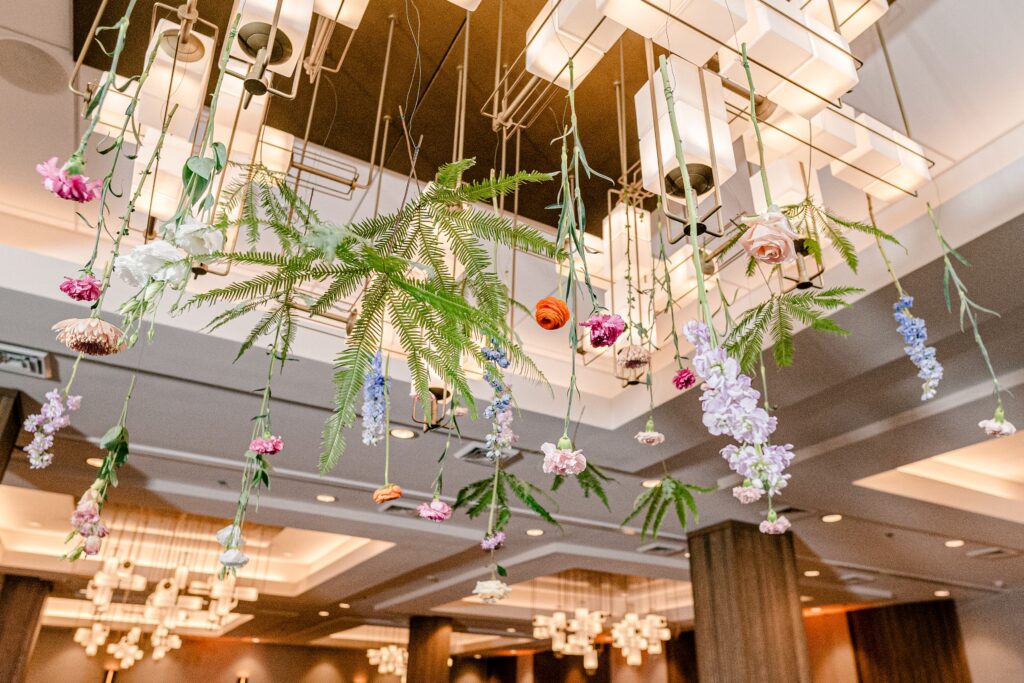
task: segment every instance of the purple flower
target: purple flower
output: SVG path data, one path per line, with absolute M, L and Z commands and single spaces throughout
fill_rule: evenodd
M 423 503 L 416 507 L 417 514 L 420 518 L 436 522 L 441 522 L 446 521 L 452 517 L 452 509 L 450 505 L 443 501 L 436 499 L 428 503 Z
M 601 314 L 593 316 L 589 319 L 580 323 L 580 326 L 589 328 L 591 345 L 595 347 L 611 347 L 625 330 L 626 324 L 619 314 Z
M 501 531 L 497 531 L 484 537 L 480 543 L 481 548 L 486 551 L 492 551 L 497 549 L 503 545 L 507 537 L 505 533 Z
M 39 413 L 27 416 L 23 424 L 25 431 L 32 433 L 34 438 L 24 449 L 29 458 L 30 468 L 35 469 L 47 468 L 52 462 L 53 456 L 51 450 L 54 444 L 54 436 L 56 432 L 70 425 L 70 417 L 67 413 L 77 410 L 81 403 L 81 396 L 71 396 L 63 397 L 60 389 L 53 389 L 45 394 L 46 402 L 42 405 Z
M 894 318 L 899 324 L 897 330 L 904 339 L 904 351 L 919 370 L 918 377 L 925 380 L 922 386 L 922 401 L 931 399 L 936 393 L 938 385 L 943 376 L 943 368 L 936 358 L 935 348 L 926 346 L 927 333 L 924 319 L 914 317 L 910 312 L 914 297 L 903 295 L 894 306 Z
M 362 411 L 363 429 L 362 440 L 365 445 L 377 446 L 384 438 L 386 407 L 386 398 L 389 388 L 389 383 L 383 374 L 381 350 L 374 355 L 371 366 L 364 379 L 363 392 L 364 401 Z

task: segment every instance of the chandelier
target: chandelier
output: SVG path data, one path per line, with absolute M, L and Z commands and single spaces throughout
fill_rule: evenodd
M 392 675 L 400 677 L 403 683 L 406 681 L 408 660 L 408 650 L 396 644 L 390 644 L 382 647 L 368 649 L 366 653 L 370 665 L 377 667 L 378 673 Z
M 107 653 L 113 656 L 118 662 L 120 669 L 130 669 L 135 663 L 143 658 L 144 653 L 139 644 L 141 638 L 142 632 L 140 627 L 134 627 L 127 631 L 118 642 L 107 645 Z
M 612 625 L 611 631 L 612 637 L 612 646 L 622 651 L 628 665 L 633 666 L 640 666 L 642 662 L 642 656 L 645 652 L 650 655 L 657 655 L 663 652 L 663 642 L 670 640 L 672 636 L 666 617 L 654 614 L 648 614 L 642 617 L 635 613 L 627 613 L 622 620 Z

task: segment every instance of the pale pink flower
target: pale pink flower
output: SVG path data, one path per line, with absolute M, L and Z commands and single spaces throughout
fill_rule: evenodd
M 991 436 L 1000 437 L 1012 435 L 1016 432 L 1015 426 L 1011 422 L 1004 420 L 989 419 L 978 422 L 978 426 L 983 429 L 987 435 Z
M 96 301 L 99 297 L 101 293 L 100 280 L 89 274 L 85 274 L 83 277 L 76 279 L 65 277 L 65 281 L 59 285 L 59 289 L 65 294 L 75 301 Z
M 643 431 L 635 434 L 635 439 L 641 444 L 649 446 L 655 446 L 665 442 L 665 435 L 656 431 Z
M 83 545 L 84 553 L 89 556 L 98 554 L 101 548 L 102 538 L 97 535 L 93 535 L 85 537 Z
M 52 329 L 57 332 L 56 339 L 66 345 L 70 350 L 96 356 L 111 355 L 119 352 L 126 347 L 123 332 L 115 326 L 99 318 L 73 319 L 62 320 L 54 325 Z
M 102 180 L 91 180 L 77 171 L 80 165 L 73 160 L 61 167 L 57 167 L 57 157 L 53 157 L 47 161 L 36 166 L 37 172 L 43 176 L 43 187 L 60 198 L 82 203 L 90 201 L 99 197 Z
M 278 436 L 269 435 L 266 437 L 253 439 L 250 444 L 249 450 L 260 455 L 273 455 L 279 453 L 283 448 L 283 439 Z
M 625 322 L 619 314 L 598 314 L 579 324 L 589 329 L 591 345 L 595 347 L 605 347 L 612 346 L 624 331 L 626 326 Z
M 780 516 L 774 520 L 767 519 L 761 522 L 759 528 L 762 533 L 773 535 L 779 535 L 785 533 L 791 526 L 791 524 L 785 516 Z
M 571 442 L 563 437 L 557 446 L 549 442 L 542 444 L 541 449 L 544 454 L 544 459 L 542 468 L 544 473 L 565 476 L 575 476 L 586 468 L 586 459 L 581 450 L 573 450 Z
M 764 493 L 763 489 L 755 486 L 744 485 L 732 488 L 732 495 L 743 504 L 748 504 L 756 502 L 761 499 Z
M 799 237 L 793 230 L 787 217 L 773 206 L 765 213 L 750 217 L 746 221 L 748 228 L 740 240 L 741 245 L 748 255 L 761 262 L 773 265 L 791 262 L 796 258 L 796 250 L 793 240 Z
M 443 501 L 436 499 L 426 503 L 419 504 L 416 509 L 417 513 L 420 518 L 436 522 L 444 522 L 451 518 L 452 514 L 452 509 L 450 505 Z

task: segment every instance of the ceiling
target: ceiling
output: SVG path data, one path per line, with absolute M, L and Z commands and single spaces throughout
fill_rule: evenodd
M 939 589 L 965 600 L 1024 587 L 1024 558 L 973 559 L 969 552 L 992 547 L 1022 552 L 1019 516 L 998 513 L 989 500 L 958 505 L 961 495 L 916 494 L 901 482 L 871 486 L 874 477 L 917 476 L 930 458 L 963 464 L 963 449 L 998 468 L 981 473 L 1013 482 L 1020 474 L 1004 469 L 1023 454 L 1020 438 L 988 442 L 975 424 L 991 414 L 991 397 L 978 351 L 941 302 L 942 267 L 919 200 L 906 200 L 879 213 L 910 250 L 893 258 L 947 370 L 939 397 L 926 405 L 918 402 L 918 381 L 900 346 L 890 309 L 896 296 L 879 262 L 864 258 L 857 283 L 868 291 L 834 319 L 855 333 L 843 340 L 800 331 L 793 368 L 767 373 L 781 437 L 797 446 L 792 483 L 783 496 L 798 542 L 798 568 L 819 574 L 800 579 L 810 606 L 926 599 Z M 482 525 L 460 516 L 441 526 L 415 519 L 402 507 L 380 512 L 369 501 L 382 476 L 381 454 L 354 442 L 335 472 L 315 475 L 320 429 L 331 402 L 329 361 L 336 348 L 309 334 L 298 340 L 301 357 L 275 384 L 275 420 L 287 427 L 288 449 L 275 460 L 274 486 L 251 516 L 256 524 L 368 540 L 382 550 L 289 596 L 267 591 L 229 635 L 293 643 L 329 643 L 332 635 L 368 624 L 400 624 L 408 614 L 456 614 L 460 630 L 508 638 L 528 636 L 532 601 L 496 609 L 466 600 L 474 581 L 485 577 L 486 559 L 477 547 Z M 1006 0 L 985 14 L 957 0 L 900 0 L 882 21 L 898 71 L 914 133 L 934 154 L 941 172 L 929 192 L 952 241 L 973 264 L 964 276 L 975 299 L 1003 315 L 983 320 L 982 331 L 1004 385 L 1018 396 L 1006 399 L 1008 416 L 1023 416 L 1024 304 L 1007 283 L 1018 281 L 1024 164 L 1024 90 L 1006 87 L 1024 56 L 1013 30 L 1024 22 L 1021 4 Z M 57 445 L 57 463 L 49 471 L 30 471 L 23 455 L 16 455 L 0 488 L 0 510 L 15 504 L 22 491 L 51 492 L 64 512 L 92 479 L 97 440 L 115 419 L 132 371 L 141 373 L 130 423 L 134 451 L 114 497 L 119 505 L 224 518 L 229 516 L 255 401 L 250 391 L 264 361 L 253 353 L 234 362 L 239 330 L 200 334 L 207 315 L 158 320 L 156 341 L 122 355 L 83 363 L 77 380 L 86 403 Z M 0 312 L 1 341 L 53 352 L 60 377 L 66 377 L 72 360 L 50 335 L 49 325 L 80 310 L 55 296 L 53 286 L 86 249 L 72 211 L 41 198 L 30 165 L 74 144 L 76 106 L 61 88 L 72 59 L 72 24 L 80 38 L 97 2 L 48 0 L 0 19 L 0 58 L 7 53 L 39 65 L 37 82 L 29 85 L 0 59 L 0 112 L 6 156 L 0 163 Z M 616 383 L 592 379 L 578 445 L 617 479 L 609 488 L 611 512 L 567 488 L 553 505 L 562 528 L 531 538 L 524 532 L 541 524 L 530 512 L 517 509 L 501 559 L 521 595 L 557 572 L 598 567 L 615 574 L 688 582 L 684 532 L 671 524 L 659 540 L 679 544 L 668 556 L 637 551 L 650 541 L 619 527 L 644 479 L 668 471 L 694 484 L 732 486 L 715 441 L 701 428 L 696 393 L 659 395 L 654 418 L 668 440 L 656 448 L 640 448 L 632 438 L 646 418 L 615 403 Z M 400 16 L 385 107 L 395 118 L 405 98 L 414 57 L 403 1 L 381 0 L 372 3 L 343 68 L 320 93 L 311 140 L 358 159 L 368 158 L 388 13 Z M 496 155 L 496 137 L 478 110 L 493 86 L 497 0 L 485 0 L 473 19 L 467 149 L 487 169 Z M 578 99 L 588 156 L 596 169 L 616 176 L 618 161 L 611 82 L 617 77 L 617 55 L 609 55 L 581 86 Z M 420 177 L 451 156 L 455 56 L 445 62 L 415 115 L 413 137 L 424 134 Z M 541 485 L 538 446 L 560 433 L 562 403 L 541 390 L 517 389 L 523 409 L 515 418 L 525 456 L 511 471 Z M 392 444 L 392 469 L 411 503 L 428 499 L 444 436 L 433 433 Z M 871 33 L 853 44 L 865 64 L 850 103 L 897 127 L 900 119 Z M 458 32 L 463 13 L 443 0 L 416 0 L 423 18 L 421 49 L 425 83 Z M 549 142 L 558 130 L 560 104 L 523 135 L 523 168 L 553 169 L 558 159 Z M 54 563 L 62 548 L 54 542 L 46 563 L 29 569 L 0 554 L 0 570 L 28 571 L 58 580 L 58 598 L 74 599 L 86 574 Z M 699 527 L 731 518 L 757 522 L 759 512 L 737 506 L 726 491 L 701 496 Z M 305 82 L 295 103 L 274 100 L 269 123 L 302 135 L 312 93 Z M 506 2 L 506 36 L 522 36 L 542 1 Z M 822 177 L 829 204 L 854 217 L 863 215 L 863 197 Z M 474 465 L 451 462 L 445 474 L 446 496 L 488 472 Z M 0 383 L 39 400 L 53 382 L 0 373 Z M 638 42 L 626 34 L 627 91 L 645 81 Z M 551 187 L 521 198 L 525 215 L 546 222 Z M 598 180 L 583 186 L 589 211 L 598 216 L 606 188 Z M 229 9 L 227 0 L 201 0 L 201 12 L 223 25 Z M 400 175 L 409 171 L 404 143 L 396 142 L 387 166 Z M 737 207 L 750 199 L 742 178 L 729 195 Z M 125 59 L 137 65 L 143 43 L 135 41 Z M 484 427 L 468 425 L 464 439 L 482 438 Z M 820 521 L 823 512 L 844 515 L 837 525 Z M 322 492 L 337 497 L 331 504 L 314 500 Z M 953 538 L 966 541 L 959 549 L 943 545 Z M 14 515 L 6 523 L 42 521 Z M 347 36 L 339 30 L 332 57 Z

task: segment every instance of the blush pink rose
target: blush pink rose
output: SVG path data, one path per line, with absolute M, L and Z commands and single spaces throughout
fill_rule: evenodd
M 760 262 L 773 265 L 791 262 L 796 258 L 796 250 L 793 240 L 799 237 L 793 230 L 788 219 L 780 212 L 770 210 L 747 220 L 748 229 L 740 240 L 740 244 L 747 254 Z

